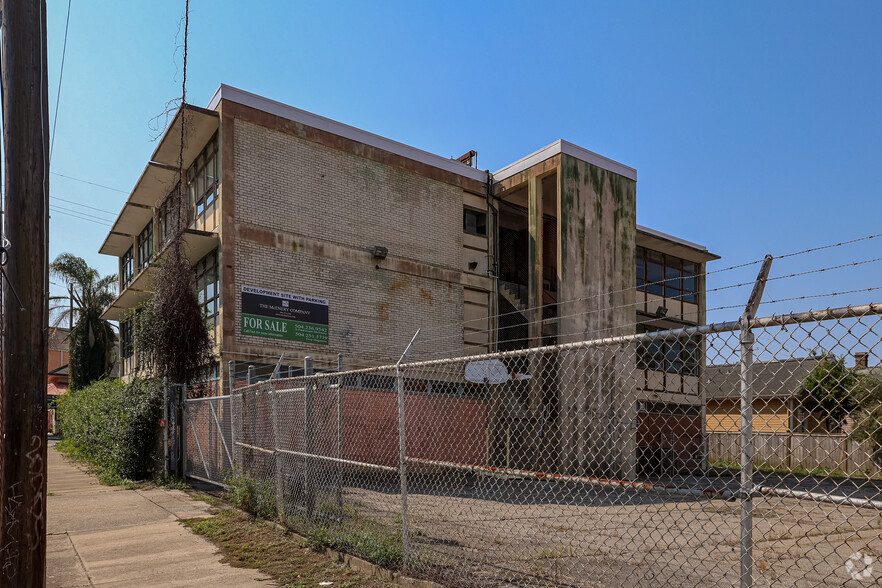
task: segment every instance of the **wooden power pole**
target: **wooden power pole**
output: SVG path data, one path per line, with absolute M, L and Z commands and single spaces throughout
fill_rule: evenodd
M 5 152 L 5 204 L 4 235 L 8 242 L 8 256 L 4 267 L 2 320 L 4 325 L 0 374 L 0 499 L 0 586 L 45 587 L 46 524 L 47 405 L 46 400 L 48 360 L 48 250 L 49 130 L 46 25 L 46 0 L 1 0 L 2 4 L 2 46 L 3 133 Z

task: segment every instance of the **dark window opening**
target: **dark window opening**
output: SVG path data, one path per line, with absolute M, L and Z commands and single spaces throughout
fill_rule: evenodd
M 659 371 L 687 376 L 699 376 L 700 360 L 700 338 L 696 336 L 675 338 L 661 338 L 654 340 L 637 342 L 637 368 Z M 638 324 L 637 333 L 655 332 L 661 329 Z
M 138 236 L 138 260 L 140 269 L 146 268 L 149 264 L 152 258 L 154 250 L 153 247 L 153 220 L 150 220 L 146 226 Z
M 640 247 L 636 248 L 636 286 L 638 291 L 642 291 L 672 299 L 679 299 L 691 303 L 697 303 L 697 264 L 655 251 Z
M 134 269 L 135 265 L 134 258 L 134 252 L 131 246 L 126 252 L 121 259 L 121 276 L 122 288 L 125 288 L 132 280 L 134 276 Z
M 466 208 L 464 209 L 463 224 L 463 230 L 467 233 L 483 236 L 487 236 L 487 214 L 484 212 Z

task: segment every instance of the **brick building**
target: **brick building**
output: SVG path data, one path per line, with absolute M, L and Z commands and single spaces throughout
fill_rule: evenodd
M 715 258 L 704 247 L 636 225 L 636 170 L 562 140 L 491 174 L 466 164 L 472 158 L 448 159 L 222 84 L 206 109 L 188 105 L 179 110 L 157 147 L 99 252 L 120 258 L 120 294 L 102 318 L 121 321 L 121 366 L 125 375 L 137 370 L 129 311 L 150 295 L 157 254 L 161 256 L 176 211 L 169 210 L 166 197 L 175 187 L 184 126 L 183 156 L 188 199 L 185 241 L 205 316 L 214 330 L 221 367 L 232 361 L 240 374 L 248 364 L 273 363 L 284 352 L 286 365 L 299 366 L 304 355 L 314 356 L 318 367 L 335 365 L 338 352 L 347 365 L 394 361 L 419 327 L 452 325 L 454 336 L 434 337 L 423 353 L 450 356 L 632 332 L 700 323 L 704 317 L 704 263 Z M 690 416 L 701 434 L 701 397 L 698 384 L 699 344 L 676 349 L 680 361 L 670 362 L 672 349 L 649 349 L 640 357 L 639 409 L 648 414 Z M 557 315 L 558 301 L 570 301 L 566 314 Z M 225 368 L 216 371 L 224 389 L 228 375 Z

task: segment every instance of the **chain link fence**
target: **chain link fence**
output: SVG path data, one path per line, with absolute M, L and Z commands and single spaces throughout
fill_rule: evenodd
M 746 586 L 863 585 L 882 582 L 882 367 L 878 368 L 881 304 L 690 327 L 492 354 L 263 381 L 234 389 L 229 404 L 233 464 L 230 486 L 254 513 L 277 519 L 320 544 L 360 555 L 383 565 L 406 567 L 409 573 L 457 586 Z

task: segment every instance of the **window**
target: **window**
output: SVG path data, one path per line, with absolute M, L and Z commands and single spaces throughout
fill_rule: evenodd
M 636 255 L 636 286 L 638 291 L 642 291 L 668 298 L 677 299 L 692 303 L 697 303 L 697 264 L 655 251 L 637 246 Z
M 134 353 L 134 337 L 133 320 L 129 319 L 120 322 L 120 337 L 122 358 L 126 359 L 131 358 Z
M 153 256 L 153 220 L 151 219 L 139 235 L 137 240 L 138 250 L 138 256 L 139 268 L 142 269 L 148 266 Z
M 467 208 L 464 209 L 463 224 L 463 230 L 467 233 L 483 236 L 487 236 L 487 216 L 486 212 L 485 212 Z
M 207 218 L 212 215 L 215 210 L 218 193 L 219 180 L 217 150 L 217 136 L 215 135 L 209 142 L 188 170 L 187 175 L 190 209 L 195 223 L 204 225 Z
M 219 283 L 217 250 L 214 250 L 197 263 L 195 269 L 195 274 L 198 300 L 203 312 L 203 316 L 209 328 L 216 326 L 218 322 L 219 297 L 218 288 Z
M 639 342 L 637 346 L 637 364 L 638 368 L 696 377 L 699 373 L 700 359 L 700 338 L 694 337 L 659 339 Z M 654 332 L 662 329 L 639 324 L 636 332 L 641 333 Z
M 169 194 L 159 208 L 158 219 L 158 233 L 160 244 L 160 248 L 171 241 L 178 229 L 178 222 L 179 214 L 174 205 L 175 200 L 174 195 L 179 188 L 177 185 Z
M 121 280 L 122 288 L 124 288 L 130 283 L 134 276 L 134 269 L 135 265 L 133 248 L 131 246 L 121 259 Z

